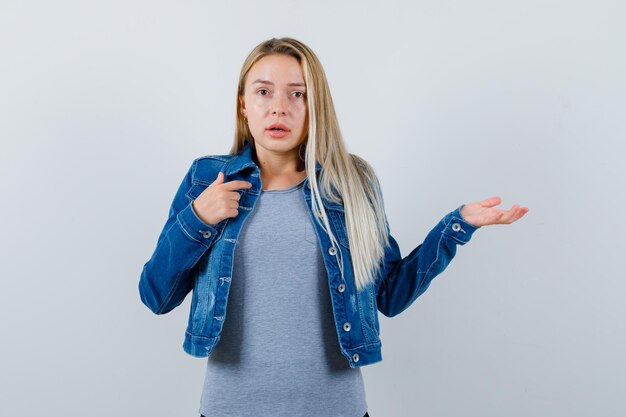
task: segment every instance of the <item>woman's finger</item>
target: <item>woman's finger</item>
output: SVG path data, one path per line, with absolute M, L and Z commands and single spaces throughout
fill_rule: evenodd
M 501 203 L 501 200 L 499 196 L 495 196 L 482 201 L 480 204 L 483 207 L 493 207 Z
M 528 208 L 526 207 L 521 207 L 518 211 L 517 215 L 514 219 L 513 221 L 517 221 L 518 219 L 522 217 L 528 212 Z
M 501 220 L 501 223 L 505 223 L 510 224 L 518 213 L 520 206 L 518 205 L 514 205 L 511 209 L 507 211 Z
M 497 224 L 501 222 L 501 219 L 505 212 L 501 210 L 497 210 L 489 217 L 492 217 L 488 220 L 487 224 Z

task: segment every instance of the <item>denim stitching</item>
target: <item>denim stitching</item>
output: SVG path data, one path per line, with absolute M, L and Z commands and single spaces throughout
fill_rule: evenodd
M 211 272 L 211 263 L 213 256 L 214 252 L 210 250 L 208 262 L 208 266 L 207 271 L 208 269 L 207 290 L 207 297 L 209 296 L 211 292 L 211 288 L 212 276 L 210 272 Z M 205 300 L 207 304 L 207 314 L 202 314 L 202 316 L 200 326 L 200 332 L 205 327 L 206 323 L 206 318 L 208 314 L 208 300 L 209 299 Z
M 166 297 L 164 301 L 159 307 L 158 311 L 161 312 L 169 303 L 174 293 L 178 288 L 180 281 L 181 276 L 183 272 L 189 269 L 189 263 L 185 268 L 178 272 L 177 276 L 176 276 L 174 284 L 172 288 Z M 181 227 L 181 229 L 185 235 L 186 235 L 191 239 L 199 243 L 202 243 L 189 235 L 185 229 L 185 228 L 180 220 L 178 214 L 176 218 L 178 223 Z M 199 260 L 203 253 L 201 253 L 194 262 L 194 265 Z M 173 223 L 168 230 L 169 232 L 175 223 Z M 161 242 L 159 245 L 163 243 Z
M 438 260 L 439 259 L 441 242 L 443 238 L 443 233 L 442 233 L 439 239 L 437 246 L 437 255 L 435 259 L 431 264 L 426 272 L 426 274 L 423 279 L 424 280 L 426 280 L 430 271 L 435 264 Z M 422 286 L 420 284 L 420 290 Z
M 197 335 L 187 329 L 185 332 L 187 334 L 191 337 L 209 340 L 215 339 L 215 337 L 208 336 L 208 337 Z
M 361 303 L 359 299 L 359 294 L 356 290 L 354 294 L 355 300 L 355 304 L 356 308 L 359 313 L 360 323 L 362 332 L 366 341 L 369 341 L 368 332 L 363 329 L 365 321 L 367 320 L 365 320 L 363 308 L 361 308 Z
M 450 223 L 454 220 L 458 221 L 458 222 L 476 228 L 474 229 L 478 229 L 478 227 L 472 225 L 464 219 L 463 218 L 459 218 L 453 215 L 452 215 L 450 220 L 446 223 L 445 222 L 445 227 L 443 233 L 450 237 L 460 244 L 463 245 L 469 241 L 469 239 L 465 240 L 460 238 L 456 233 L 449 233 L 445 230 L 447 230 Z M 460 229 L 464 232 L 463 233 L 467 233 L 464 229 Z
M 182 273 L 189 270 L 191 265 L 195 265 L 203 254 L 201 253 L 196 259 L 189 263 L 182 269 L 178 273 L 175 279 L 174 285 L 173 285 L 161 306 L 160 306 L 158 311 L 160 312 L 170 303 L 171 299 L 178 288 L 182 277 Z
M 343 232 L 343 228 L 341 226 L 341 221 L 337 219 L 335 219 L 335 214 L 332 213 L 332 211 L 328 210 L 327 211 L 328 214 L 330 212 L 329 218 L 338 232 L 337 233 L 339 236 L 339 243 L 343 246 L 349 249 L 349 244 L 347 234 Z
M 191 239 L 196 242 L 201 244 L 206 247 L 209 247 L 206 244 L 196 239 L 188 233 L 186 229 L 187 225 L 183 223 L 183 221 L 179 218 L 177 218 L 178 221 L 181 226 L 181 229 L 184 233 L 186 235 Z
M 364 343 L 359 345 L 350 347 L 349 350 L 356 350 L 364 347 L 368 347 L 381 345 L 381 342 L 379 338 L 378 340 L 368 343 Z
M 372 325 L 372 330 L 377 336 L 376 325 L 376 308 L 374 305 L 374 288 L 373 288 L 368 289 L 368 290 L 370 294 L 369 297 L 370 305 L 370 309 L 371 313 L 370 318 Z

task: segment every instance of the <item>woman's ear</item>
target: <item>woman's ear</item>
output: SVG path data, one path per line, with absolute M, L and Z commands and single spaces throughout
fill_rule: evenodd
M 240 105 L 242 114 L 244 117 L 245 119 L 247 116 L 245 106 L 245 102 L 243 98 L 244 97 L 240 95 L 239 98 Z

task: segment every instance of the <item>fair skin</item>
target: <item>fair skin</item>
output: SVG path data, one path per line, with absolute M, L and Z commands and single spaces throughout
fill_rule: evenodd
M 286 189 L 306 178 L 306 171 L 296 171 L 299 161 L 298 148 L 305 139 L 308 127 L 307 121 L 306 89 L 300 63 L 291 56 L 276 54 L 266 56 L 255 63 L 247 74 L 243 95 L 240 99 L 243 114 L 247 119 L 248 125 L 255 142 L 256 156 L 261 172 L 261 180 L 264 190 Z M 246 181 L 234 181 L 224 182 L 223 173 L 219 172 L 217 179 L 193 202 L 193 207 L 198 216 L 206 223 L 215 224 L 224 219 L 238 215 L 238 203 L 240 196 L 238 189 L 248 188 L 252 185 Z M 477 227 L 499 224 L 509 224 L 518 220 L 528 212 L 528 208 L 515 204 L 508 210 L 497 208 L 501 201 L 500 197 L 495 196 L 484 200 L 467 204 L 460 210 L 464 220 Z M 274 137 L 267 128 L 276 123 L 284 125 L 286 132 L 283 137 Z
M 523 207 L 515 203 L 510 210 L 504 210 L 494 207 L 501 203 L 500 197 L 496 196 L 484 200 L 467 204 L 461 209 L 461 214 L 466 221 L 471 224 L 478 227 L 487 225 L 504 224 L 509 224 L 518 220 L 526 214 L 530 210 L 526 207 Z
M 261 172 L 261 181 L 264 190 L 286 189 L 306 178 L 306 171 L 298 171 L 299 158 L 298 151 L 306 136 L 308 127 L 307 121 L 306 89 L 300 63 L 291 56 L 275 54 L 261 58 L 249 69 L 244 87 L 244 95 L 240 97 L 242 112 L 246 119 L 255 142 L 256 156 Z M 247 181 L 234 181 L 224 182 L 224 174 L 220 172 L 216 180 L 205 189 L 192 203 L 193 209 L 201 220 L 208 224 L 215 224 L 227 218 L 237 216 L 240 196 L 237 190 L 250 188 L 251 184 Z M 286 131 L 283 137 L 274 137 L 267 128 L 276 123 L 283 125 Z
M 307 112 L 306 89 L 300 64 L 296 59 L 287 55 L 275 54 L 264 57 L 255 63 L 247 74 L 244 90 L 244 95 L 240 97 L 242 112 L 246 119 L 254 140 L 258 162 L 261 172 L 261 180 L 264 190 L 286 189 L 306 178 L 306 171 L 297 171 L 299 160 L 298 150 L 307 133 Z M 287 130 L 285 137 L 274 137 L 268 128 L 275 123 L 283 124 Z

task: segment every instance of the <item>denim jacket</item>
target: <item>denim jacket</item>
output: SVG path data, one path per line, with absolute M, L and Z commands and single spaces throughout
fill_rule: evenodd
M 194 357 L 207 357 L 219 341 L 227 311 L 227 304 L 233 266 L 235 249 L 242 226 L 254 208 L 261 191 L 260 168 L 253 162 L 251 145 L 247 145 L 238 155 L 208 155 L 195 159 L 183 180 L 172 202 L 167 220 L 158 239 L 154 252 L 143 268 L 138 286 L 142 302 L 155 314 L 165 314 L 181 304 L 188 293 L 192 291 L 191 307 L 183 344 L 183 350 Z M 428 234 L 423 242 L 403 258 L 396 240 L 389 234 L 390 243 L 385 249 L 382 267 L 374 283 L 357 292 L 354 282 L 348 238 L 345 226 L 343 206 L 323 199 L 332 230 L 340 244 L 334 246 L 321 226 L 313 219 L 309 178 L 301 189 L 318 238 L 326 269 L 335 325 L 340 349 L 352 368 L 382 361 L 378 311 L 391 318 L 406 309 L 426 290 L 433 279 L 446 268 L 455 255 L 457 246 L 467 243 L 477 228 L 464 220 L 460 212 L 463 205 L 443 217 Z M 214 225 L 205 224 L 193 210 L 192 201 L 216 179 L 219 171 L 224 171 L 224 182 L 243 179 L 252 183 L 251 189 L 240 189 L 239 214 L 233 218 L 227 218 Z M 343 258 L 343 277 L 338 261 L 338 254 Z M 316 171 L 322 169 L 318 161 Z

